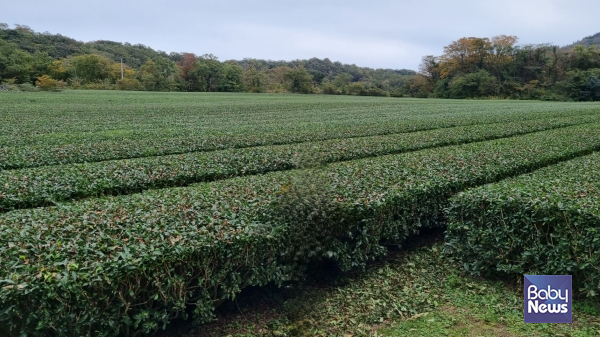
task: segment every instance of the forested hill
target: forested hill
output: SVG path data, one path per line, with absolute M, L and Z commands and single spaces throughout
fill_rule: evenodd
M 90 42 L 83 42 L 58 34 L 36 32 L 26 25 L 16 25 L 12 29 L 6 24 L 0 23 L 0 81 L 15 84 L 36 84 L 40 76 L 48 75 L 48 87 L 67 85 L 74 88 L 107 89 L 114 88 L 140 90 L 226 91 L 329 93 L 342 94 L 386 95 L 397 93 L 408 78 L 417 74 L 412 70 L 375 69 L 315 58 L 307 60 L 279 61 L 249 59 L 221 61 L 211 53 L 200 56 L 184 52 L 162 52 L 141 44 L 124 43 L 102 40 Z M 125 65 L 124 76 L 119 71 L 121 58 Z
M 461 38 L 444 47 L 444 53 L 438 56 L 430 55 L 423 57 L 418 75 L 410 79 L 402 89 L 405 94 L 418 97 L 457 98 L 501 98 L 524 99 L 559 100 L 600 101 L 600 48 L 593 45 L 589 46 L 577 45 L 570 49 L 549 44 L 529 45 L 518 45 L 516 36 L 499 35 L 491 38 L 471 37 Z
M 400 87 L 405 81 L 407 77 L 416 75 L 416 71 L 404 69 L 397 70 L 391 69 L 376 69 L 365 67 L 359 67 L 355 65 L 343 64 L 337 61 L 333 62 L 327 58 L 324 59 L 312 58 L 308 60 L 279 61 L 252 59 L 245 59 L 241 61 L 236 61 L 239 65 L 246 69 L 251 68 L 266 70 L 284 67 L 295 68 L 302 68 L 306 69 L 317 83 L 322 83 L 329 80 L 338 83 L 342 82 L 349 84 L 364 81 L 370 81 L 376 85 L 385 83 L 387 87 Z
M 138 68 L 149 59 L 154 59 L 160 56 L 169 58 L 169 55 L 161 51 L 156 51 L 149 47 L 141 44 L 122 43 L 102 40 L 85 43 L 59 34 L 52 34 L 47 32 L 41 33 L 35 32 L 27 26 L 23 25 L 18 25 L 13 29 L 8 29 L 8 25 L 4 25 L 0 23 L 0 39 L 14 44 L 21 50 L 34 55 L 36 52 L 45 53 L 53 59 L 57 59 L 86 54 L 97 54 L 106 57 L 111 60 L 118 61 L 122 58 L 127 59 L 127 64 L 133 68 Z
M 593 35 L 589 36 L 588 36 L 578 41 L 564 47 L 562 48 L 569 49 L 573 49 L 575 46 L 580 45 L 586 47 L 595 46 L 600 47 L 600 32 L 597 33 Z
M 600 33 L 583 39 L 569 49 L 549 44 L 519 45 L 517 36 L 502 35 L 493 37 L 463 37 L 444 47 L 444 53 L 438 56 L 428 55 L 423 57 L 418 73 L 411 70 L 375 69 L 315 58 L 306 60 L 278 61 L 250 59 L 222 61 L 212 54 L 197 55 L 184 52 L 165 53 L 143 45 L 107 41 L 81 42 L 59 34 L 39 33 L 21 24 L 12 28 L 0 22 L 0 90 L 53 90 L 68 87 L 74 89 L 106 89 L 161 91 L 262 92 L 316 93 L 379 96 L 447 98 L 494 98 L 600 101 L 600 47 L 596 44 L 600 38 Z

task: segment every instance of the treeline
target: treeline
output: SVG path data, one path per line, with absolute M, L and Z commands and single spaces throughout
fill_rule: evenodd
M 459 39 L 444 48 L 444 54 L 440 56 L 424 56 L 419 69 L 419 74 L 409 80 L 402 93 L 415 97 L 464 98 L 501 98 L 524 99 L 595 101 L 600 100 L 600 49 L 594 45 L 587 47 L 577 44 L 572 50 L 548 44 L 516 46 L 517 37 L 501 35 L 490 39 L 472 37 Z
M 221 62 L 212 53 L 200 56 L 190 53 L 165 53 L 140 44 L 134 45 L 109 41 L 99 41 L 84 43 L 58 34 L 38 33 L 23 24 L 10 29 L 8 25 L 0 23 L 0 83 L 4 83 L 6 88 L 13 88 L 21 90 L 49 90 L 67 87 L 78 89 L 103 89 L 169 91 L 277 92 L 395 96 L 402 95 L 402 86 L 417 73 L 411 70 L 373 69 L 313 58 L 308 60 L 282 61 L 272 61 L 249 59 Z
M 39 33 L 24 25 L 17 25 L 11 30 L 7 24 L 0 23 L 0 84 L 4 84 L 0 89 L 35 90 L 49 90 L 67 87 L 77 89 L 108 89 L 162 91 L 278 92 L 452 98 L 495 98 L 594 101 L 600 100 L 600 49 L 592 43 L 598 33 L 570 49 L 548 44 L 517 46 L 517 37 L 504 35 L 491 38 L 467 37 L 453 42 L 444 48 L 444 55 L 424 57 L 417 73 L 411 70 L 374 69 L 314 58 L 308 60 L 276 61 L 251 59 L 222 61 L 210 53 L 200 56 L 190 53 L 165 53 L 140 44 L 121 43 L 109 41 L 97 41 L 85 43 L 57 34 Z

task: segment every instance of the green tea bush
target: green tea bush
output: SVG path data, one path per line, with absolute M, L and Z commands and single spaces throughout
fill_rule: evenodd
M 380 106 L 367 101 L 367 106 L 325 102 L 317 105 L 307 102 L 297 105 L 274 104 L 273 108 L 263 103 L 255 111 L 251 101 L 242 105 L 204 102 L 192 104 L 181 97 L 185 111 L 173 111 L 178 106 L 152 104 L 144 105 L 136 101 L 142 93 L 128 92 L 114 93 L 118 99 L 88 103 L 70 102 L 68 98 L 83 95 L 87 91 L 72 91 L 60 98 L 37 92 L 29 101 L 24 94 L 20 103 L 3 102 L 4 96 L 0 98 L 3 112 L 0 116 L 0 170 L 74 163 L 82 163 L 204 151 L 311 142 L 324 140 L 385 135 L 481 124 L 508 123 L 523 121 L 565 119 L 565 125 L 570 125 L 566 118 L 593 120 L 599 116 L 597 107 L 585 105 L 568 108 L 562 107 L 558 110 L 549 104 L 519 107 L 498 105 L 493 108 L 459 104 L 455 107 L 420 106 L 398 112 L 395 106 Z M 51 100 L 67 101 L 64 106 L 49 105 Z M 103 91 L 101 97 L 113 97 L 111 91 Z M 132 102 L 119 100 L 124 96 L 129 94 Z M 167 104 L 176 104 L 168 101 L 169 96 L 163 98 Z M 14 100 L 17 95 L 9 95 Z
M 209 187 L 185 191 L 139 196 L 132 199 L 97 200 L 46 210 L 38 209 L 23 213 L 7 213 L 0 224 L 3 245 L 2 252 L 3 259 L 0 286 L 0 336 L 40 335 L 75 336 L 93 335 L 97 336 L 136 335 L 161 328 L 174 317 L 186 317 L 185 307 L 194 305 L 194 319 L 203 322 L 211 319 L 214 306 L 225 299 L 231 299 L 243 286 L 262 285 L 269 281 L 277 281 L 278 269 L 275 264 L 280 242 L 251 223 L 210 212 L 216 195 Z M 20 224 L 18 234 L 9 228 Z
M 417 150 L 426 148 L 487 140 L 595 121 L 595 116 L 584 115 L 579 117 L 565 117 L 517 122 L 455 127 L 393 135 L 351 138 L 296 144 L 205 152 L 198 152 L 175 155 L 151 157 L 80 164 L 72 164 L 15 170 L 0 171 L 0 212 L 21 208 L 45 206 L 65 201 L 93 196 L 125 194 L 137 192 L 152 188 L 184 186 L 194 183 L 273 171 L 316 166 L 328 163 Z
M 463 192 L 451 199 L 448 211 L 448 222 L 447 240 L 450 251 L 463 259 L 469 271 L 479 274 L 501 274 L 520 277 L 524 274 L 565 274 L 573 276 L 574 292 L 579 295 L 596 296 L 600 293 L 600 153 L 590 155 L 541 169 L 532 173 Z
M 154 190 L 134 195 L 93 199 L 53 207 L 13 211 L 0 215 L 0 333 L 9 336 L 54 334 L 63 336 L 135 334 L 157 330 L 173 317 L 185 315 L 184 306 L 194 306 L 194 318 L 200 322 L 210 320 L 215 306 L 225 299 L 230 299 L 245 286 L 293 280 L 324 258 L 333 261 L 343 270 L 361 266 L 386 252 L 386 245 L 399 244 L 424 226 L 438 226 L 449 198 L 458 191 L 523 173 L 600 149 L 600 124 L 590 124 L 547 131 L 504 139 L 331 164 L 323 168 L 299 170 L 236 178 L 178 188 Z

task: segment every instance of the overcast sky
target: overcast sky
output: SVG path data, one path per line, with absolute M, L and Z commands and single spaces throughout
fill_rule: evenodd
M 0 7 L 0 23 L 27 25 L 39 32 L 59 33 L 86 42 L 100 39 L 143 44 L 167 52 L 192 52 L 200 55 L 212 52 L 221 60 L 249 58 L 280 60 L 304 59 L 315 57 L 375 68 L 416 69 L 423 55 L 441 55 L 444 46 L 461 37 L 490 37 L 503 34 L 519 36 L 519 44 L 540 43 L 552 43 L 563 46 L 600 31 L 600 0 L 594 0 L 456 0 L 338 1 L 316 0 L 276 1 L 186 0 L 172 1 L 92 0 L 16 1 L 2 0 Z

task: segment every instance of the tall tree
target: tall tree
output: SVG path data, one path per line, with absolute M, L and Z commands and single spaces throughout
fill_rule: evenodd
M 93 54 L 87 54 L 73 57 L 69 60 L 67 69 L 71 73 L 73 77 L 81 79 L 85 83 L 90 83 L 110 78 L 110 70 L 112 62 L 108 59 L 102 56 Z
M 141 83 L 146 90 L 157 91 L 170 91 L 174 89 L 176 85 L 173 75 L 177 73 L 178 69 L 174 62 L 164 57 L 158 57 L 156 60 L 148 59 L 144 65 L 140 69 L 138 76 Z
M 45 52 L 36 51 L 32 56 L 32 71 L 30 75 L 32 81 L 43 75 L 48 74 L 50 66 L 54 60 Z
M 253 92 L 257 93 L 261 92 L 265 92 L 267 87 L 267 77 L 265 72 L 255 68 L 251 68 L 243 72 L 242 77 L 245 87 L 249 92 Z
M 426 78 L 432 85 L 440 79 L 441 74 L 441 70 L 439 64 L 438 58 L 432 55 L 428 55 L 423 57 L 421 62 L 419 66 L 419 74 Z
M 575 69 L 586 70 L 594 68 L 600 68 L 600 49 L 598 49 L 594 46 L 587 47 L 587 48 L 581 45 L 576 45 L 570 54 L 570 68 Z
M 195 54 L 191 53 L 184 53 L 181 60 L 176 63 L 179 69 L 179 73 L 180 79 L 183 85 L 181 89 L 188 91 L 194 91 L 198 90 L 198 78 L 194 75 L 194 71 L 198 66 L 198 58 Z
M 288 70 L 283 74 L 283 78 L 286 83 L 288 90 L 294 93 L 303 93 L 305 94 L 313 92 L 312 78 L 308 72 L 303 68 L 293 68 Z
M 222 76 L 221 81 L 219 85 L 219 91 L 234 92 L 241 91 L 243 86 L 242 77 L 243 69 L 235 62 L 224 62 L 222 69 Z
M 223 64 L 219 62 L 217 57 L 211 54 L 206 54 L 201 56 L 198 60 L 198 64 L 193 74 L 199 81 L 199 87 L 201 91 L 210 91 L 212 92 L 219 91 L 219 86 L 220 86 L 223 74 Z
M 18 83 L 31 83 L 31 76 L 33 64 L 33 59 L 32 55 L 19 49 L 15 44 L 1 40 L 0 41 L 0 81 L 10 80 L 14 79 Z
M 442 69 L 441 74 L 442 78 L 454 76 L 456 74 L 461 73 L 465 73 L 479 69 L 483 69 L 484 62 L 486 57 L 490 52 L 491 46 L 491 41 L 487 38 L 483 38 L 470 37 L 466 38 L 462 38 L 453 42 L 444 48 L 444 54 L 440 57 Z

